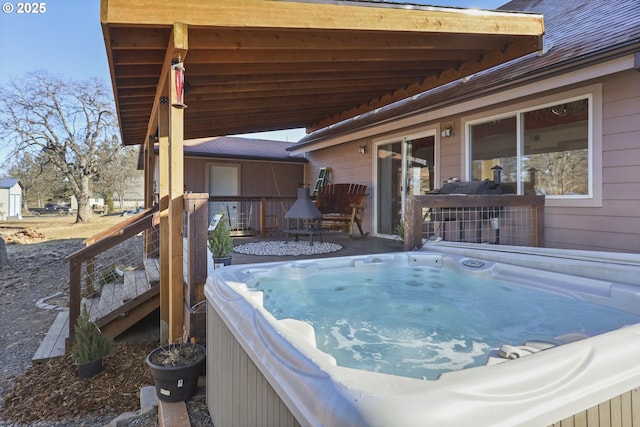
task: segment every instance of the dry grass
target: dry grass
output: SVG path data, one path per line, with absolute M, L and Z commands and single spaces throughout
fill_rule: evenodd
M 90 237 L 128 218 L 117 215 L 93 216 L 90 220 L 83 223 L 75 223 L 75 216 L 55 216 L 26 216 L 21 220 L 4 221 L 0 222 L 0 232 L 3 234 L 11 234 L 21 229 L 25 229 L 29 228 L 44 234 L 47 240 L 72 239 L 78 238 L 85 239 Z

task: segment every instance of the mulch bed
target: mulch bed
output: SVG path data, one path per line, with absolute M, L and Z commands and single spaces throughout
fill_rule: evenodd
M 117 414 L 137 410 L 140 406 L 139 391 L 142 386 L 153 385 L 153 379 L 145 360 L 147 354 L 157 346 L 151 344 L 139 345 L 117 343 L 112 355 L 105 359 L 103 372 L 90 379 L 81 379 L 78 375 L 76 366 L 70 357 L 56 359 L 34 366 L 14 379 L 11 388 L 4 397 L 4 406 L 0 411 L 0 418 L 13 422 L 24 423 L 47 420 L 53 421 L 92 414 L 96 415 Z

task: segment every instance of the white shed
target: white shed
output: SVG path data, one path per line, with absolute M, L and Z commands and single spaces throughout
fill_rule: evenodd
M 0 220 L 17 219 L 22 219 L 22 196 L 23 186 L 18 178 L 2 178 L 0 181 Z

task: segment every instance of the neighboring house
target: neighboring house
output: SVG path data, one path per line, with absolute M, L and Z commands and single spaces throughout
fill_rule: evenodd
M 545 22 L 544 52 L 524 57 L 311 133 L 289 150 L 295 154 L 305 154 L 310 163 L 305 176 L 307 184 L 313 182 L 320 168 L 328 166 L 333 169 L 333 182 L 353 182 L 367 185 L 371 188 L 364 226 L 379 236 L 393 235 L 402 217 L 408 192 L 417 182 L 420 194 L 438 188 L 448 179 L 474 180 L 491 179 L 491 167 L 498 165 L 504 168 L 503 181 L 513 183 L 519 194 L 542 194 L 546 196 L 544 226 L 546 247 L 629 252 L 640 252 L 640 9 L 636 0 L 599 1 L 591 0 L 514 0 L 500 9 L 543 13 Z
M 114 201 L 116 208 L 123 209 L 135 209 L 144 206 L 144 177 L 141 175 L 130 180 L 126 189 L 122 195 L 117 192 L 114 193 Z
M 297 195 L 297 189 L 304 181 L 306 159 L 299 156 L 293 156 L 285 150 L 294 144 L 288 142 L 234 137 L 217 137 L 184 141 L 184 180 L 186 191 L 196 193 L 207 193 L 212 196 L 277 197 L 288 196 L 293 197 Z M 241 226 L 238 222 L 240 217 L 254 226 L 258 223 L 258 210 L 255 204 L 241 206 L 239 202 L 220 202 L 210 204 L 210 218 L 221 209 L 230 213 L 232 229 Z M 158 192 L 159 163 L 156 159 L 155 165 L 154 192 Z M 159 150 L 156 146 L 156 157 Z
M 23 186 L 19 179 L 13 178 L 0 179 L 0 220 L 17 219 L 22 219 Z

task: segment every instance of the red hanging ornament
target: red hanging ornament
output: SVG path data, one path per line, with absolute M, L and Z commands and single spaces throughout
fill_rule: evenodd
M 171 105 L 176 108 L 183 109 L 187 108 L 187 105 L 183 103 L 184 93 L 184 72 L 185 70 L 181 62 L 179 62 L 172 65 L 172 69 L 174 70 L 175 79 L 176 95 L 176 102 Z

